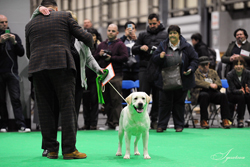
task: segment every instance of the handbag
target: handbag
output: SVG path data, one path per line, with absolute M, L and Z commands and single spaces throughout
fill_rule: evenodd
M 179 63 L 176 65 L 164 68 L 161 69 L 162 78 L 163 84 L 162 89 L 166 91 L 179 89 L 182 88 L 182 82 L 180 70 L 180 65 Z

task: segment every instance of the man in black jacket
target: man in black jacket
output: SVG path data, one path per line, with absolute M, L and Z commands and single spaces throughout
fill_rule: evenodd
M 6 106 L 6 86 L 7 86 L 9 93 L 17 126 L 18 126 L 20 132 L 30 132 L 30 128 L 26 128 L 24 117 L 22 112 L 22 108 L 20 98 L 20 93 L 19 80 L 18 71 L 17 56 L 24 56 L 24 49 L 20 38 L 18 35 L 11 32 L 8 27 L 8 20 L 6 16 L 0 14 L 0 113 L 2 125 L 1 126 L 1 132 L 7 132 L 7 126 L 8 114 Z
M 210 51 L 214 49 L 208 48 L 208 47 L 202 40 L 202 35 L 200 33 L 196 33 L 191 36 L 191 41 L 196 52 L 197 52 L 198 56 L 198 57 L 205 56 L 209 57 L 210 61 L 210 65 L 209 68 L 211 69 L 215 69 L 216 63 L 216 52 L 214 51 Z
M 247 37 L 248 39 L 248 34 L 246 30 L 242 28 L 239 28 L 234 31 L 234 36 L 236 40 L 231 42 L 228 47 L 226 51 L 221 58 L 221 62 L 227 64 L 226 67 L 224 75 L 226 77 L 228 72 L 232 70 L 233 68 L 233 63 L 232 63 L 237 57 L 242 56 L 246 62 L 246 69 L 250 70 L 250 42 L 248 42 Z
M 196 33 L 192 35 L 191 38 L 193 46 L 198 55 L 198 57 L 205 56 L 209 57 L 208 50 L 208 48 L 206 44 L 202 41 L 202 37 L 200 33 Z
M 151 122 L 151 128 L 155 130 L 157 125 L 158 111 L 159 91 L 157 87 L 155 86 L 154 82 L 151 82 L 147 80 L 147 68 L 148 62 L 149 62 L 154 50 L 156 50 L 161 41 L 165 40 L 168 36 L 168 35 L 163 26 L 160 22 L 159 17 L 157 14 L 153 13 L 148 16 L 148 22 L 147 31 L 145 32 L 140 33 L 137 40 L 135 44 L 132 48 L 132 53 L 135 55 L 139 54 L 140 60 L 139 67 L 140 65 L 139 73 L 140 91 L 144 91 L 148 94 L 152 93 L 153 102 L 150 114 Z

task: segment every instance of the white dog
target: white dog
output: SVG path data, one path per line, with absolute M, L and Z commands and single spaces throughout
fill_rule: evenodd
M 148 103 L 150 102 L 150 97 L 144 92 L 132 92 L 126 99 L 127 105 L 122 111 L 120 116 L 119 125 L 119 139 L 118 150 L 116 154 L 116 156 L 121 156 L 122 154 L 122 142 L 125 131 L 126 152 L 124 158 L 125 159 L 130 159 L 130 144 L 131 136 L 136 136 L 134 143 L 134 155 L 140 155 L 140 154 L 138 150 L 138 142 L 142 134 L 143 144 L 143 151 L 144 159 L 149 159 L 151 158 L 148 153 L 148 141 L 149 135 L 150 121 L 149 116 L 147 110 Z

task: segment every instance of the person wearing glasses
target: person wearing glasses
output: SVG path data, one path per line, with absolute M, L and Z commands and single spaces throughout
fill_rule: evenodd
M 165 40 L 168 36 L 168 34 L 165 30 L 164 26 L 161 23 L 159 19 L 159 15 L 153 13 L 148 16 L 148 25 L 146 31 L 147 32 L 141 32 L 138 37 L 136 42 L 132 48 L 132 54 L 137 55 L 139 55 L 140 60 L 139 65 L 139 75 L 140 91 L 144 91 L 148 94 L 150 94 L 152 90 L 152 101 L 153 101 L 151 110 L 150 114 L 151 124 L 151 129 L 156 129 L 157 127 L 158 111 L 159 91 L 157 87 L 155 86 L 154 82 L 148 80 L 147 66 L 153 53 L 157 48 L 161 41 Z
M 119 119 L 122 108 L 122 99 L 119 95 L 114 89 L 115 88 L 121 95 L 122 89 L 123 71 L 123 65 L 128 59 L 128 53 L 127 49 L 125 45 L 120 38 L 116 38 L 119 33 L 117 25 L 113 24 L 110 24 L 107 29 L 107 37 L 109 38 L 99 44 L 95 53 L 94 56 L 101 68 L 106 68 L 111 62 L 112 64 L 115 75 L 116 76 L 109 81 L 114 87 L 114 88 L 109 84 L 105 84 L 105 90 L 103 94 L 104 100 L 105 101 L 104 108 L 104 113 L 106 113 L 108 118 L 107 119 L 106 125 L 108 125 L 108 129 L 112 129 L 119 130 Z M 106 127 L 102 127 L 99 129 L 103 130 L 106 130 Z

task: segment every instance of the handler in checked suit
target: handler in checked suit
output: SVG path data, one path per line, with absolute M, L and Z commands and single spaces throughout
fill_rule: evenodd
M 93 43 L 92 35 L 83 30 L 72 17 L 70 12 L 58 11 L 57 5 L 54 0 L 43 0 L 41 5 L 50 9 L 50 15 L 39 15 L 30 21 L 25 27 L 26 43 L 26 49 L 28 58 L 30 59 L 28 72 L 31 77 L 32 75 L 36 95 L 40 122 L 42 135 L 46 149 L 49 151 L 47 158 L 54 159 L 58 158 L 59 143 L 57 140 L 57 129 L 59 112 L 61 113 L 62 137 L 62 153 L 64 159 L 82 159 L 87 157 L 85 153 L 79 153 L 75 146 L 76 142 L 77 124 L 74 96 L 75 92 L 75 81 L 76 69 L 73 57 L 70 50 L 71 40 L 71 35 L 72 35 L 89 47 L 92 47 Z M 59 108 L 59 111 L 56 108 Z

